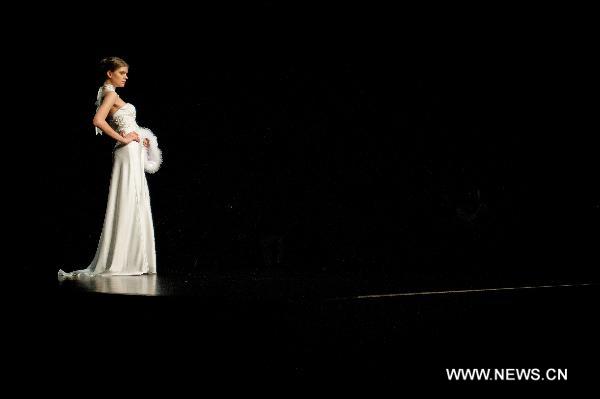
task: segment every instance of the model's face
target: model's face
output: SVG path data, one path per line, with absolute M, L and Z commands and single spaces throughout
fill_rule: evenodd
M 106 73 L 112 85 L 116 87 L 124 87 L 126 82 L 128 78 L 128 67 L 120 67 L 114 71 L 110 71 Z

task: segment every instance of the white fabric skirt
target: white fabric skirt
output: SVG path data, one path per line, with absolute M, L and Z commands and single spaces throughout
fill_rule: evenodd
M 113 152 L 113 165 L 106 212 L 103 227 L 94 259 L 87 268 L 67 273 L 61 269 L 58 273 L 59 278 L 76 278 L 80 276 L 111 275 L 136 275 L 156 273 L 156 261 L 154 232 L 149 193 L 145 172 L 152 149 L 146 150 L 142 144 L 135 141 L 125 145 L 117 144 Z M 151 146 L 157 142 L 152 143 L 152 133 L 146 129 L 138 129 L 142 143 L 144 138 L 150 138 Z M 150 167 L 158 169 L 155 164 Z

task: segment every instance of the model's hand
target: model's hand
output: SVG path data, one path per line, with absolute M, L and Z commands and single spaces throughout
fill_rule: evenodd
M 150 144 L 149 139 L 145 138 L 143 141 L 143 145 L 147 148 L 149 148 Z
M 140 141 L 139 135 L 135 132 L 131 132 L 124 136 L 126 140 L 129 139 L 128 142 L 135 141 Z

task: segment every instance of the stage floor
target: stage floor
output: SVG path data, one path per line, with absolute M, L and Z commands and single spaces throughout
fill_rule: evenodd
M 541 367 L 572 368 L 574 373 L 594 373 L 578 362 L 582 353 L 592 357 L 597 351 L 597 319 L 598 286 L 590 282 L 559 282 L 540 284 L 481 286 L 475 284 L 427 285 L 425 280 L 410 282 L 351 274 L 337 275 L 238 271 L 225 273 L 208 272 L 191 275 L 158 275 L 135 277 L 113 277 L 47 282 L 42 286 L 21 281 L 21 295 L 12 296 L 10 332 L 24 355 L 36 356 L 36 366 L 48 366 L 58 358 L 65 360 L 55 370 L 61 375 L 82 376 L 106 362 L 129 362 L 136 365 L 138 374 L 147 365 L 166 374 L 270 377 L 297 380 L 328 378 L 372 378 L 389 381 L 428 381 L 447 382 L 444 370 L 448 367 Z

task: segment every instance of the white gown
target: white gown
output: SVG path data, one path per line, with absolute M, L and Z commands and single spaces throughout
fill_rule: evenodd
M 113 165 L 106 212 L 102 231 L 94 258 L 87 268 L 67 273 L 62 270 L 58 272 L 59 278 L 77 278 L 81 276 L 112 275 L 132 275 L 155 274 L 157 270 L 156 265 L 155 242 L 149 192 L 145 172 L 155 173 L 162 163 L 162 156 L 156 138 L 150 130 L 138 126 L 136 122 L 136 110 L 132 104 L 127 103 L 109 118 L 109 124 L 118 132 L 124 135 L 134 131 L 139 134 L 141 143 L 146 137 L 150 142 L 150 150 L 135 140 L 125 145 L 118 142 L 113 151 Z M 107 85 L 100 89 L 98 96 L 98 106 L 107 91 L 114 91 L 114 87 Z

